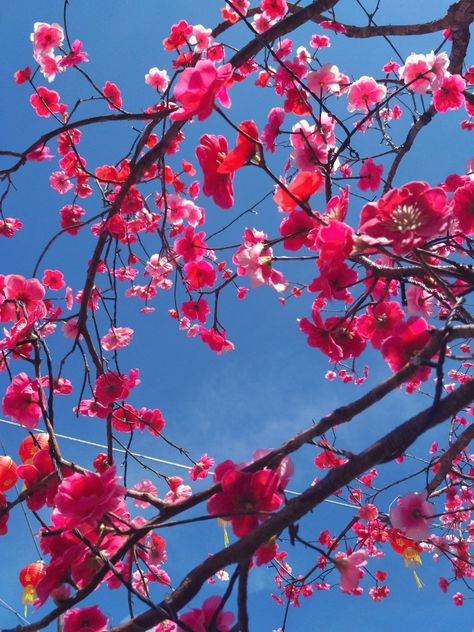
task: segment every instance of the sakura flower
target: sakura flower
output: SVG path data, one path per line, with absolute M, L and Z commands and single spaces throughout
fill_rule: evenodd
M 201 326 L 197 331 L 201 340 L 208 345 L 211 350 L 216 352 L 219 355 L 224 352 L 229 351 L 233 351 L 234 347 L 233 343 L 226 339 L 225 330 L 221 334 L 217 329 L 213 328 L 207 329 Z
M 63 626 L 63 632 L 104 632 L 107 626 L 108 619 L 100 610 L 97 605 L 92 607 L 78 608 L 69 609 L 64 615 Z
M 128 345 L 131 341 L 134 333 L 133 329 L 126 327 L 111 327 L 106 335 L 101 338 L 101 345 L 105 350 L 110 351 L 117 349 L 122 348 Z
M 152 67 L 145 76 L 145 83 L 155 89 L 161 92 L 165 92 L 169 84 L 169 78 L 168 74 L 166 70 L 160 70 L 156 67 Z
M 229 514 L 226 519 L 231 520 L 233 531 L 237 537 L 243 537 L 252 531 L 267 518 L 266 513 L 274 511 L 281 505 L 282 499 L 277 493 L 279 485 L 279 477 L 275 472 L 265 469 L 252 473 L 239 471 L 235 469 L 228 469 L 221 478 L 222 491 L 212 496 L 208 503 L 208 513 L 213 514 Z
M 163 499 L 165 503 L 172 504 L 176 504 L 181 502 L 189 498 L 192 494 L 192 490 L 190 486 L 183 484 L 183 478 L 175 476 L 173 477 L 168 477 L 167 481 L 171 490 L 167 493 Z
M 49 180 L 51 186 L 56 192 L 60 194 L 64 194 L 73 188 L 73 185 L 66 173 L 63 171 L 56 171 L 51 174 Z
M 428 324 L 422 317 L 412 317 L 406 322 L 400 322 L 392 335 L 384 341 L 381 348 L 383 356 L 393 371 L 398 371 L 416 355 L 429 341 L 431 337 L 428 330 Z M 432 370 L 429 366 L 421 366 L 416 373 L 416 378 L 420 380 L 427 380 Z
M 52 52 L 54 49 L 62 44 L 64 37 L 64 32 L 61 26 L 56 23 L 51 24 L 39 22 L 34 23 L 34 31 L 30 36 L 33 46 L 35 56 L 48 54 Z
M 127 398 L 132 387 L 138 382 L 134 381 L 131 371 L 129 377 L 120 374 L 114 371 L 112 371 L 99 376 L 96 380 L 94 391 L 95 397 L 99 403 L 105 406 L 119 400 L 122 400 Z
M 261 0 L 260 8 L 267 18 L 271 20 L 277 20 L 283 18 L 287 14 L 288 10 L 288 6 L 286 0 Z
M 334 563 L 340 574 L 340 590 L 348 594 L 354 594 L 357 589 L 358 589 L 359 583 L 364 574 L 361 568 L 367 564 L 368 553 L 365 549 L 361 549 L 349 555 L 342 553 L 337 553 Z
M 82 51 L 82 47 L 83 43 L 77 39 L 72 42 L 71 47 L 71 52 L 63 57 L 59 63 L 60 66 L 64 68 L 77 65 L 84 62 L 88 62 L 88 54 L 84 51 Z
M 209 469 L 214 465 L 214 460 L 206 454 L 203 454 L 196 463 L 190 470 L 190 477 L 193 481 L 206 478 L 209 472 Z
M 23 227 L 23 223 L 19 220 L 15 218 L 9 217 L 4 218 L 0 218 L 0 235 L 5 236 L 3 237 L 9 238 L 13 237 L 17 231 L 18 231 Z
M 45 286 L 52 290 L 57 291 L 65 286 L 64 277 L 63 273 L 58 270 L 54 270 L 46 269 L 43 274 L 42 281 Z
M 445 192 L 439 187 L 431 188 L 426 182 L 411 182 L 398 189 L 393 189 L 384 195 L 375 203 L 366 204 L 363 208 L 361 214 L 360 232 L 376 238 L 383 237 L 391 241 L 393 249 L 396 254 L 405 254 L 411 251 L 414 247 L 422 245 L 431 238 L 442 234 L 448 228 L 449 213 L 447 209 L 447 201 Z
M 340 84 L 342 80 L 342 77 L 337 66 L 330 64 L 325 64 L 317 70 L 310 73 L 307 78 L 308 87 L 319 97 L 321 96 L 325 96 L 330 92 L 338 95 L 341 91 Z
M 409 493 L 398 499 L 396 505 L 392 506 L 390 510 L 390 521 L 393 527 L 401 529 L 407 537 L 417 542 L 428 539 L 429 535 L 429 527 L 432 522 L 435 511 L 434 505 L 426 500 L 427 495 L 426 492 L 418 493 L 418 492 Z
M 459 109 L 465 101 L 464 92 L 466 85 L 465 80 L 460 75 L 456 75 L 447 76 L 443 78 L 440 88 L 433 92 L 433 104 L 437 112 L 445 112 L 449 109 Z
M 270 110 L 268 114 L 268 120 L 267 125 L 263 128 L 261 136 L 262 141 L 266 149 L 272 153 L 275 153 L 275 141 L 285 117 L 285 112 L 283 108 L 279 107 L 275 107 Z
M 52 514 L 52 518 L 55 525 L 69 529 L 77 527 L 94 528 L 107 512 L 114 512 L 123 501 L 125 488 L 117 484 L 117 480 L 115 467 L 111 466 L 102 473 L 85 472 L 85 474 L 75 473 L 65 477 L 59 486 L 55 499 L 55 508 Z
M 227 86 L 232 76 L 232 68 L 229 63 L 217 68 L 211 60 L 199 60 L 194 67 L 186 68 L 180 76 L 174 91 L 174 98 L 183 105 L 171 115 L 172 120 L 185 120 L 197 115 L 198 119 L 202 121 L 210 116 L 216 97 L 226 107 L 230 107 L 230 100 L 227 93 Z
M 405 64 L 398 69 L 398 74 L 410 90 L 418 94 L 423 94 L 430 90 L 435 90 L 439 88 L 449 65 L 449 58 L 445 52 L 436 55 L 432 52 L 426 55 L 413 53 L 406 59 Z
M 122 102 L 121 93 L 118 87 L 114 83 L 107 81 L 104 86 L 102 90 L 103 93 L 108 102 L 107 104 L 109 109 L 113 110 L 122 108 Z
M 30 104 L 35 110 L 38 116 L 43 117 L 48 117 L 52 114 L 60 112 L 59 93 L 55 91 L 45 88 L 47 87 L 39 86 L 34 94 L 30 96 Z
M 203 192 L 205 196 L 212 197 L 215 203 L 222 208 L 226 209 L 231 207 L 234 201 L 233 194 L 233 173 L 222 173 L 217 170 L 228 152 L 228 146 L 227 141 L 224 136 L 205 135 L 201 137 L 199 146 L 196 149 L 196 155 L 204 175 Z
M 191 629 L 195 632 L 206 632 L 209 628 L 209 623 L 213 620 L 214 614 L 221 604 L 222 599 L 218 596 L 214 596 L 205 600 L 201 608 L 194 608 L 188 613 L 181 615 L 180 620 L 188 627 L 185 629 Z M 231 613 L 220 610 L 213 627 L 220 632 L 229 632 L 235 616 Z M 178 630 L 184 631 L 185 628 L 178 625 Z
M 359 173 L 358 188 L 364 191 L 370 190 L 374 192 L 377 191 L 381 183 L 381 177 L 384 169 L 383 165 L 376 165 L 371 158 L 364 161 Z
M 148 494 L 155 495 L 157 494 L 157 488 L 150 480 L 146 479 L 141 481 L 140 481 L 133 486 L 133 490 L 140 492 L 144 492 Z M 145 508 L 149 506 L 149 503 L 144 500 L 134 498 L 133 503 L 136 507 Z
M 199 290 L 205 287 L 213 287 L 217 279 L 217 275 L 213 267 L 209 262 L 202 260 L 198 261 L 192 261 L 186 264 L 184 268 L 185 274 L 185 280 L 192 290 Z
M 28 66 L 23 69 L 21 69 L 17 70 L 14 74 L 15 83 L 18 85 L 25 83 L 30 79 L 31 75 L 31 68 Z
M 348 93 L 348 110 L 351 112 L 355 110 L 360 110 L 364 112 L 368 112 L 374 106 L 385 98 L 387 91 L 385 86 L 376 82 L 372 77 L 366 76 L 362 76 L 350 86 Z
M 265 243 L 266 235 L 258 231 L 245 229 L 245 242 L 233 256 L 233 262 L 238 266 L 237 270 L 238 276 L 249 275 L 251 287 L 257 287 L 263 284 L 267 284 L 278 292 L 284 292 L 288 285 L 282 274 L 272 268 L 273 250 Z
M 202 298 L 197 301 L 187 301 L 182 304 L 182 310 L 184 315 L 191 320 L 198 320 L 202 323 L 205 323 L 208 316 L 210 312 L 210 308 L 208 303 L 206 299 Z
M 472 180 L 455 191 L 453 198 L 453 213 L 457 220 L 459 225 L 459 227 L 464 234 L 469 235 L 474 234 L 474 180 Z

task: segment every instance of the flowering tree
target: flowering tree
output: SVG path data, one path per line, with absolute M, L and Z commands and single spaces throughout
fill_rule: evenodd
M 474 429 L 469 420 L 474 392 L 470 340 L 474 326 L 468 303 L 473 284 L 474 164 L 425 182 L 412 159 L 409 180 L 402 171 L 433 119 L 458 117 L 460 144 L 474 126 L 474 68 L 468 61 L 469 29 L 474 13 L 471 0 L 459 0 L 431 22 L 398 25 L 382 2 L 359 2 L 359 25 L 345 20 L 346 3 L 330 0 L 307 2 L 227 0 L 205 26 L 177 18 L 162 43 L 170 61 L 167 68 L 152 67 L 145 76 L 150 98 L 137 109 L 128 108 L 129 95 L 112 81 L 99 82 L 88 69 L 87 34 L 76 33 L 67 0 L 56 22 L 35 22 L 31 36 L 34 63 L 13 73 L 28 103 L 21 117 L 40 117 L 42 131 L 24 148 L 5 148 L 2 155 L 0 235 L 15 242 L 28 227 L 30 208 L 19 218 L 10 216 L 17 189 L 28 185 L 23 174 L 46 160 L 49 185 L 57 195 L 57 209 L 43 209 L 40 196 L 35 204 L 49 232 L 48 244 L 24 255 L 35 268 L 31 276 L 6 257 L 0 277 L 2 404 L 4 421 L 24 428 L 17 452 L 0 456 L 0 530 L 7 547 L 17 511 L 27 511 L 42 557 L 17 569 L 26 605 L 34 604 L 32 623 L 21 621 L 15 631 L 40 630 L 57 621 L 60 629 L 126 632 L 142 630 L 243 631 L 252 628 L 247 596 L 249 579 L 260 565 L 276 578 L 272 598 L 281 605 L 281 630 L 290 629 L 289 609 L 317 592 L 332 589 L 381 601 L 391 593 L 383 559 L 399 554 L 412 567 L 433 556 L 442 559 L 440 587 L 462 606 L 463 590 L 472 590 L 473 499 L 474 456 L 468 452 Z M 217 354 L 234 351 L 233 332 L 225 326 L 225 305 L 234 306 L 262 286 L 299 309 L 299 334 L 316 358 L 325 356 L 329 365 L 319 379 L 359 389 L 352 400 L 298 431 L 275 449 L 255 444 L 244 463 L 196 455 L 177 425 L 161 413 L 167 406 L 140 386 L 138 367 L 150 350 L 134 344 L 134 333 L 165 304 L 178 336 L 193 338 Z M 387 430 L 355 453 L 340 430 L 396 392 L 413 399 L 413 415 L 393 419 Z M 225 529 L 222 548 L 202 542 L 197 563 L 180 579 L 172 571 L 180 547 L 166 543 L 184 525 L 217 530 L 216 521 Z M 65 457 L 58 416 L 92 427 L 106 447 L 91 463 Z M 339 46 L 357 55 L 361 39 L 384 38 L 388 57 L 377 59 L 377 70 L 344 71 L 332 62 Z M 165 445 L 189 465 L 189 480 L 147 466 L 133 451 L 132 439 L 148 432 L 150 452 L 164 455 Z M 102 161 L 94 151 L 94 138 L 105 125 L 126 126 L 127 149 Z M 334 495 L 351 511 L 349 519 L 317 527 L 309 519 Z M 73 262 L 84 280 L 75 287 L 53 247 L 61 240 L 80 245 Z M 129 608 L 126 619 L 102 605 L 99 587 L 122 591 Z M 252 173 L 253 206 L 242 213 L 238 185 L 245 172 Z M 418 440 L 435 428 L 438 432 L 427 454 Z M 297 472 L 306 485 L 295 496 L 287 490 Z M 129 486 L 126 472 L 138 463 L 142 480 Z M 225 583 L 209 598 L 201 589 L 217 580 Z M 369 370 L 391 373 L 380 382 Z M 426 34 L 433 34 L 434 49 L 425 47 Z M 124 450 L 124 459 L 116 461 L 116 444 Z M 60 84 L 67 80 L 66 105 Z

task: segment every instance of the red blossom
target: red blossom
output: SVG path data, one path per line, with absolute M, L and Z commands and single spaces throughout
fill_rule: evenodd
M 223 173 L 219 172 L 219 167 L 228 153 L 228 146 L 227 141 L 224 136 L 205 135 L 200 138 L 200 143 L 196 149 L 196 156 L 200 164 L 204 176 L 203 189 L 204 196 L 212 197 L 215 203 L 222 208 L 227 209 L 231 207 L 234 203 L 233 190 L 233 173 Z

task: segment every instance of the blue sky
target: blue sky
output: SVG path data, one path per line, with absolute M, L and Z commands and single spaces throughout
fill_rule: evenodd
M 194 458 L 206 451 L 219 461 L 230 457 L 237 461 L 248 459 L 256 448 L 274 447 L 342 403 L 349 402 L 364 390 L 323 380 L 328 364 L 318 351 L 308 347 L 295 322 L 311 310 L 308 295 L 281 306 L 275 292 L 262 287 L 240 302 L 230 293 L 222 304 L 221 319 L 237 351 L 217 357 L 197 340 L 188 340 L 166 313 L 171 304 L 169 294 L 155 298 L 156 313 L 140 317 L 138 301 L 121 301 L 120 324 L 135 328 L 134 344 L 122 354 L 121 367 L 140 367 L 142 383 L 129 400 L 134 405 L 161 408 L 167 421 L 166 436 L 190 449 Z M 144 75 L 152 65 L 169 69 L 171 57 L 162 51 L 161 41 L 168 33 L 170 24 L 180 18 L 212 27 L 217 20 L 221 1 L 192 2 L 184 0 L 157 3 L 150 0 L 97 3 L 70 1 L 69 22 L 72 39 L 81 38 L 91 60 L 86 69 L 101 86 L 107 79 L 120 85 L 126 109 L 135 112 L 153 103 L 153 92 L 144 83 Z M 423 628 L 441 632 L 450 625 L 461 631 L 472 628 L 468 604 L 458 609 L 437 587 L 438 566 L 427 557 L 419 573 L 426 586 L 420 591 L 399 557 L 388 552 L 387 558 L 369 567 L 389 570 L 390 598 L 376 605 L 366 596 L 358 599 L 341 595 L 338 589 L 316 595 L 290 614 L 288 630 L 342 631 L 348 628 L 367 631 Z M 50 0 L 46 2 L 8 3 L 2 8 L 2 70 L 0 74 L 2 148 L 21 149 L 52 126 L 52 122 L 35 117 L 28 103 L 29 87 L 13 85 L 12 73 L 32 62 L 29 34 L 35 21 L 62 23 L 62 1 Z M 8 199 L 4 211 L 23 220 L 25 227 L 14 240 L 2 241 L 0 274 L 16 273 L 31 276 L 35 258 L 59 223 L 57 210 L 72 199 L 58 196 L 47 186 L 51 163 L 36 163 L 27 165 L 14 179 L 16 189 Z M 469 136 L 458 133 L 458 115 L 435 118 L 400 169 L 398 182 L 421 178 L 435 184 L 453 171 L 462 173 L 469 155 Z M 426 402 L 423 395 L 408 397 L 400 391 L 340 432 L 341 445 L 357 452 Z M 176 585 L 188 569 L 222 545 L 222 531 L 212 522 L 168 532 L 170 564 L 166 567 Z M 10 518 L 10 534 L 1 541 L 0 598 L 21 610 L 19 586 L 15 578 L 22 565 L 38 558 L 20 510 Z M 351 41 L 332 36 L 333 46 L 320 56 L 326 62 L 336 63 L 343 72 L 355 77 L 365 74 L 380 75 L 381 66 L 393 55 L 382 40 Z M 110 125 L 84 133 L 80 148 L 91 167 L 113 162 L 129 148 L 133 133 L 130 125 Z M 79 290 L 94 240 L 85 232 L 80 238 L 60 237 L 48 253 L 43 267 L 64 269 L 68 284 Z M 224 225 L 271 189 L 271 181 L 263 182 L 260 173 L 247 169 L 236 174 L 236 207 L 227 213 L 215 208 L 208 199 L 198 200 L 206 208 L 210 233 Z M 268 597 L 273 588 L 272 572 L 260 568 L 252 573 L 250 584 L 251 630 L 272 630 L 280 625 L 283 611 Z M 254 117 L 260 129 L 269 108 L 275 104 L 273 96 L 243 84 L 232 89 L 234 121 Z M 382 2 L 379 22 L 426 21 L 441 14 L 449 2 L 397 1 L 395 11 L 392 2 Z M 58 431 L 66 434 L 103 443 L 104 437 L 99 420 L 74 418 L 69 401 L 59 402 Z M 352 515 L 349 509 L 327 504 L 319 508 L 304 522 L 307 538 L 316 537 L 324 527 L 336 533 Z M 226 233 L 225 243 L 235 243 L 247 224 L 275 232 L 279 221 L 272 201 L 260 205 L 257 216 L 247 216 Z M 183 156 L 187 159 L 200 134 L 220 132 L 235 137 L 215 115 L 203 123 L 187 125 Z M 51 85 L 69 105 L 90 91 L 71 70 Z M 126 615 L 123 596 L 100 589 L 89 602 L 100 603 L 114 624 Z M 299 458 L 291 489 L 301 490 L 319 473 L 312 465 L 314 455 L 309 446 Z M 179 455 L 145 434 L 134 439 L 134 450 L 160 458 L 182 461 Z M 429 52 L 441 39 L 428 36 L 415 40 L 396 42 L 403 57 L 412 52 Z M 89 465 L 97 450 L 65 441 L 64 455 Z M 0 436 L 7 452 L 13 455 L 23 431 L 3 424 Z M 355 1 L 343 0 L 340 19 L 362 24 L 363 16 Z M 250 38 L 242 24 L 228 40 L 236 46 Z M 294 569 L 304 572 L 309 552 L 295 551 Z M 308 25 L 293 39 L 305 46 L 316 28 Z M 389 370 L 374 358 L 371 385 Z M 17 624 L 16 618 L 0 608 L 0 627 Z M 107 111 L 94 104 L 84 104 L 80 116 Z M 225 585 L 206 587 L 195 606 L 207 595 L 223 592 Z M 66 375 L 79 384 L 78 364 L 72 360 Z M 424 455 L 436 432 L 420 440 L 418 451 Z M 91 214 L 97 212 L 97 197 L 80 203 Z M 374 151 L 370 134 L 360 141 L 361 151 Z M 131 465 L 129 479 L 133 482 L 144 476 Z M 361 203 L 354 199 L 350 215 L 355 218 Z M 382 467 L 387 478 L 400 466 Z M 283 269 L 290 280 L 300 273 L 289 268 Z M 164 474 L 179 474 L 179 470 L 163 466 Z M 446 150 L 447 137 L 458 139 Z M 388 506 L 394 496 L 384 495 Z M 276 158 L 275 165 L 282 165 L 284 160 Z M 53 351 L 61 346 L 52 342 Z

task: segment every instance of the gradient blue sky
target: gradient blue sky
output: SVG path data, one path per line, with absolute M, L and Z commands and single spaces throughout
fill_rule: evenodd
M 219 461 L 230 457 L 237 461 L 248 459 L 256 447 L 274 447 L 338 405 L 353 400 L 364 388 L 325 382 L 326 360 L 307 346 L 296 325 L 296 317 L 308 314 L 311 302 L 307 296 L 280 306 L 276 293 L 261 287 L 242 302 L 229 295 L 222 303 L 221 320 L 237 350 L 218 358 L 197 340 L 186 339 L 166 313 L 171 301 L 167 294 L 155 298 L 156 314 L 138 316 L 139 302 L 122 301 L 120 324 L 135 328 L 134 344 L 123 353 L 122 368 L 140 367 L 142 383 L 129 400 L 134 405 L 161 408 L 167 420 L 166 435 L 190 449 L 196 458 L 206 451 Z M 171 24 L 180 18 L 213 27 L 222 1 L 153 1 L 71 0 L 68 21 L 72 39 L 81 38 L 91 60 L 86 69 L 101 87 L 107 79 L 120 85 L 127 111 L 137 111 L 153 103 L 153 92 L 143 82 L 149 67 L 169 68 L 171 57 L 163 52 L 161 43 Z M 404 569 L 401 558 L 387 551 L 387 558 L 369 567 L 389 570 L 390 599 L 374 604 L 367 595 L 358 599 L 341 595 L 338 589 L 315 595 L 298 610 L 290 610 L 288 631 L 338 632 L 350 628 L 367 632 L 425 629 L 442 632 L 451 626 L 460 631 L 470 630 L 473 622 L 468 600 L 463 608 L 456 608 L 437 586 L 438 576 L 449 572 L 442 562 L 435 564 L 427 555 L 419 573 L 426 586 L 419 592 L 409 570 Z M 12 74 L 16 69 L 32 63 L 29 37 L 34 21 L 62 22 L 61 0 L 33 1 L 2 5 L 2 69 L 0 73 L 2 149 L 21 149 L 52 126 L 52 122 L 35 117 L 28 103 L 29 87 L 13 85 Z M 58 224 L 58 208 L 72 200 L 55 194 L 47 184 L 51 163 L 34 163 L 26 167 L 13 178 L 16 189 L 6 202 L 5 214 L 19 217 L 26 226 L 14 240 L 1 240 L 2 273 L 18 273 L 30 277 L 36 257 Z M 471 138 L 458 132 L 459 115 L 435 118 L 400 169 L 398 182 L 416 179 L 437 183 L 449 173 L 464 171 Z M 340 445 L 357 452 L 427 401 L 423 395 L 408 397 L 400 391 L 338 433 Z M 171 563 L 165 566 L 176 586 L 189 568 L 222 545 L 222 531 L 212 522 L 166 532 Z M 17 572 L 23 565 L 38 558 L 20 510 L 11 515 L 9 536 L 1 540 L 0 598 L 21 611 Z M 332 36 L 333 46 L 321 55 L 322 61 L 336 63 L 344 73 L 357 77 L 365 73 L 380 76 L 380 68 L 393 54 L 382 40 L 352 41 Z M 80 148 L 90 167 L 113 162 L 127 150 L 133 137 L 131 125 L 107 125 L 84 133 Z M 80 289 L 93 240 L 85 232 L 80 239 L 63 236 L 54 244 L 43 263 L 46 268 L 61 267 L 74 290 Z M 258 568 L 250 574 L 251 629 L 264 632 L 279 627 L 284 611 L 270 600 L 273 572 Z M 236 208 L 226 214 L 201 197 L 209 221 L 208 234 L 219 228 L 271 190 L 271 182 L 262 182 L 260 174 L 248 169 L 236 174 Z M 383 2 L 378 21 L 423 22 L 442 14 L 449 2 L 401 1 Z M 260 129 L 270 107 L 276 105 L 270 94 L 243 84 L 232 89 L 234 121 L 254 117 Z M 352 510 L 326 503 L 307 518 L 303 532 L 310 540 L 326 527 L 336 534 L 352 516 Z M 104 436 L 98 420 L 74 418 L 69 400 L 59 407 L 58 432 L 103 443 Z M 247 224 L 275 232 L 279 220 L 271 201 L 260 205 L 257 216 L 247 216 L 226 233 L 225 243 L 235 243 Z M 124 595 L 100 589 L 88 602 L 99 603 L 115 625 L 126 615 Z M 69 105 L 76 97 L 90 94 L 89 88 L 70 70 L 52 85 Z M 290 489 L 302 489 L 319 473 L 312 465 L 314 454 L 309 446 L 297 460 L 298 467 Z M 177 454 L 146 435 L 135 437 L 133 447 L 137 451 L 161 458 L 182 461 Z M 187 148 L 191 148 L 201 133 L 221 131 L 234 138 L 215 115 L 203 123 L 186 126 Z M 414 40 L 395 41 L 403 57 L 412 52 L 427 52 L 440 43 L 440 37 L 425 37 Z M 98 450 L 64 441 L 64 456 L 89 465 Z M 7 452 L 13 455 L 24 431 L 2 424 L 0 436 Z M 355 0 L 342 0 L 340 20 L 362 24 L 365 19 Z M 250 36 L 241 25 L 226 40 L 237 47 Z M 311 553 L 296 550 L 294 571 L 304 571 Z M 299 30 L 294 41 L 305 46 L 316 29 L 309 25 Z M 18 623 L 15 616 L 0 608 L 0 628 Z M 224 592 L 225 585 L 206 586 L 195 605 L 208 595 Z M 386 367 L 374 359 L 372 381 L 388 373 Z M 436 432 L 421 439 L 416 450 L 424 455 Z M 371 134 L 360 141 L 363 152 L 375 152 Z M 80 111 L 82 117 L 106 109 L 87 103 Z M 398 465 L 382 467 L 385 480 L 402 471 Z M 79 384 L 78 367 L 72 362 L 66 375 Z M 95 196 L 82 204 L 90 214 L 97 212 Z M 129 473 L 131 483 L 144 477 L 132 464 Z M 355 219 L 360 203 L 354 199 L 350 217 Z M 164 474 L 179 474 L 177 468 L 159 468 Z M 284 268 L 290 280 L 300 274 Z M 405 472 L 416 470 L 416 465 L 407 464 Z M 388 506 L 394 496 L 383 496 Z M 285 160 L 275 159 L 275 169 Z M 165 591 L 155 591 L 157 600 Z

